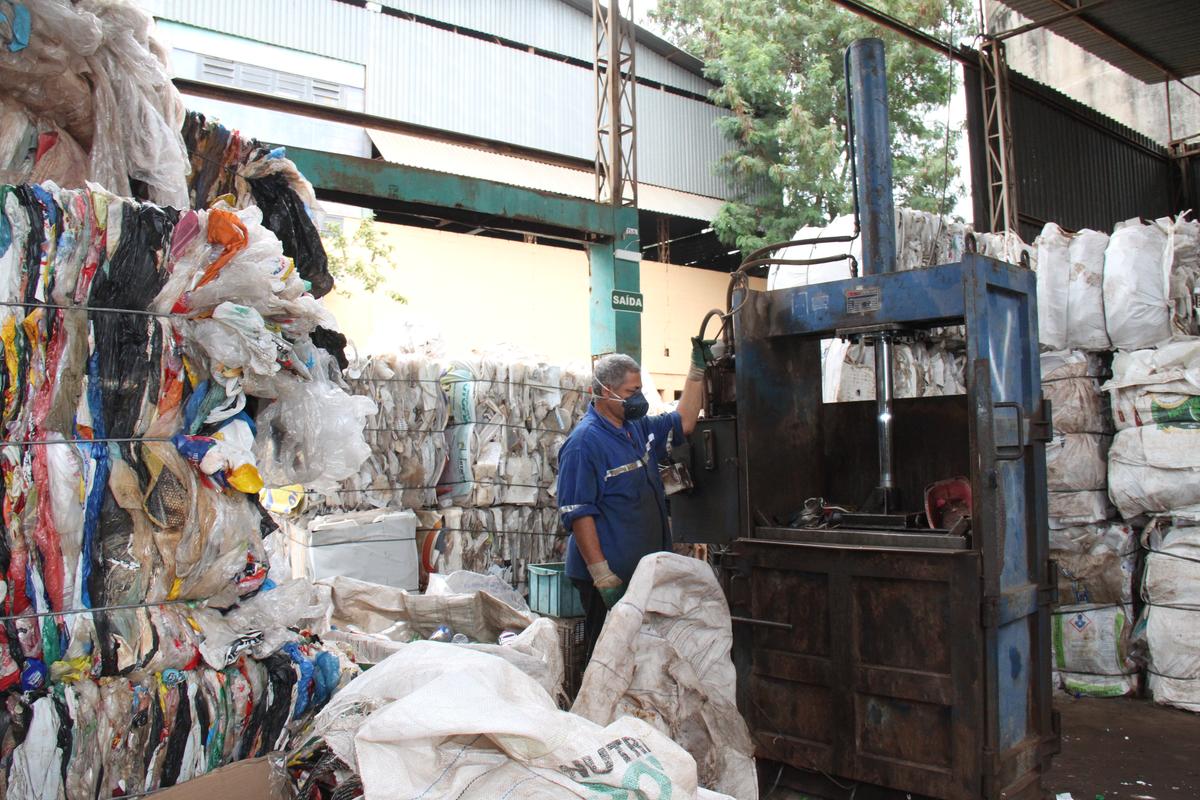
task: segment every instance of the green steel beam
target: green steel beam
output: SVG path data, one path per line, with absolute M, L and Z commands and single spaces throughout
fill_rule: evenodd
M 614 211 L 621 210 L 583 199 L 474 178 L 443 173 L 381 161 L 289 146 L 286 153 L 306 178 L 318 189 L 476 212 L 504 219 L 551 225 L 605 238 L 614 238 L 615 232 Z
M 466 211 L 493 217 L 578 232 L 582 241 L 587 241 L 590 281 L 589 319 L 592 356 L 621 352 L 641 360 L 641 313 L 613 308 L 613 291 L 640 292 L 640 244 L 637 209 L 610 205 L 486 180 L 442 173 L 398 164 L 289 146 L 286 154 L 316 189 L 361 197 L 367 206 L 373 198 Z

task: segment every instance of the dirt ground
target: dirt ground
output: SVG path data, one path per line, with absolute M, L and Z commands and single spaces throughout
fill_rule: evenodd
M 1200 795 L 1200 715 L 1156 705 L 1149 700 L 1069 698 L 1060 697 L 1055 700 L 1062 717 L 1062 751 L 1054 760 L 1045 784 L 1052 799 L 1059 793 L 1069 793 L 1076 800 L 1164 800 L 1196 800 Z

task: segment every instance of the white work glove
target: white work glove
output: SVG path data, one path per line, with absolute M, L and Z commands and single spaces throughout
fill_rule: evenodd
M 624 592 L 624 585 L 620 578 L 612 572 L 606 560 L 586 565 L 595 587 L 600 594 L 606 606 L 610 608 L 620 599 Z

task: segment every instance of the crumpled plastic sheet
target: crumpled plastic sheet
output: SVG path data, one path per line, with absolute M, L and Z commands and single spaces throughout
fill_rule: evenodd
M 51 759 L 66 798 L 94 797 L 98 765 L 105 765 L 101 797 L 165 786 L 235 758 L 283 745 L 283 725 L 324 702 L 343 670 L 336 658 L 296 630 L 324 609 L 311 587 L 289 584 L 272 590 L 263 535 L 272 529 L 246 481 L 255 459 L 249 449 L 255 420 L 244 411 L 254 382 L 248 365 L 215 364 L 191 334 L 200 314 L 224 320 L 219 294 L 200 310 L 176 307 L 179 297 L 202 285 L 183 282 L 155 314 L 177 266 L 218 286 L 225 269 L 240 270 L 245 293 L 267 311 L 242 315 L 281 338 L 270 386 L 279 393 L 319 384 L 329 405 L 319 410 L 327 416 L 352 400 L 332 390 L 337 368 L 294 327 L 295 284 L 279 274 L 289 264 L 250 212 L 183 213 L 117 197 L 97 188 L 70 191 L 48 184 L 0 187 L 0 303 L 0 353 L 0 420 L 7 444 L 0 456 L 7 511 L 0 523 L 0 648 L 0 762 L 10 798 L 45 797 L 46 758 Z M 96 729 L 79 721 L 102 718 L 111 726 L 98 739 L 99 759 L 80 751 Z M 196 699 L 209 684 L 226 692 L 216 711 Z M 222 213 L 233 216 L 219 241 L 209 241 L 210 220 Z M 219 752 L 200 732 L 229 728 Z M 258 326 L 230 326 L 230 337 L 261 337 Z M 268 683 L 286 678 L 290 694 L 268 693 Z M 226 669 L 219 679 L 205 659 Z M 132 700 L 145 694 L 144 714 Z M 257 238 L 262 255 L 251 260 Z
M 36 150 L 32 169 L 4 176 L 6 180 L 58 180 L 69 188 L 82 188 L 84 179 L 93 181 L 122 196 L 131 195 L 131 178 L 145 188 L 146 198 L 164 207 L 187 208 L 187 154 L 180 132 L 184 117 L 183 102 L 165 67 L 165 51 L 152 38 L 153 18 L 136 3 L 125 0 L 43 0 L 32 3 L 8 3 L 10 14 L 24 8 L 30 15 L 28 40 L 21 46 L 10 25 L 0 46 L 0 97 L 24 112 L 34 131 L 55 137 L 52 147 Z M 19 143 L 16 150 L 0 150 L 0 163 L 26 158 L 27 148 Z
M 556 627 L 552 621 L 535 617 L 531 612 L 515 609 L 493 595 L 483 591 L 455 594 L 411 594 L 402 590 L 339 576 L 319 583 L 317 587 L 331 592 L 331 606 L 328 621 L 333 630 L 327 634 L 331 641 L 345 641 L 357 655 L 362 644 L 372 645 L 367 651 L 391 653 L 411 643 L 390 640 L 392 634 L 410 630 L 427 639 L 442 624 L 473 639 L 473 643 L 454 645 L 500 656 L 534 679 L 549 693 L 557 696 L 562 690 L 564 664 Z M 505 631 L 518 635 L 500 646 L 499 639 Z

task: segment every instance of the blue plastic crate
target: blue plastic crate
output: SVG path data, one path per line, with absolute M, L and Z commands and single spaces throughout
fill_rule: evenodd
M 565 562 L 556 562 L 543 564 L 532 564 L 528 566 L 530 593 L 530 606 L 534 612 L 546 615 L 566 618 L 583 616 L 584 612 L 578 590 L 565 574 Z

